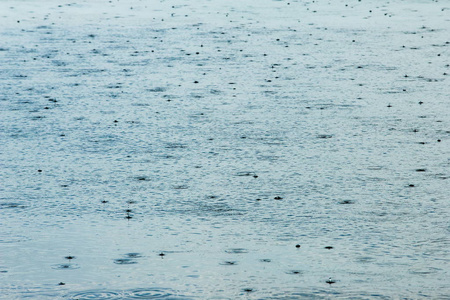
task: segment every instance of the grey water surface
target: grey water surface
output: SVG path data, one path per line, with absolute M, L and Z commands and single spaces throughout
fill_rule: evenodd
M 0 299 L 450 299 L 450 212 L 449 208 L 450 168 L 450 3 L 446 1 L 411 0 L 285 1 L 263 0 L 215 1 L 111 0 L 2 0 L 0 10 Z

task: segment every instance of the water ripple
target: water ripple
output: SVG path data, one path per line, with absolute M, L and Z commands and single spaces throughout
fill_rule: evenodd
M 139 289 L 120 291 L 91 290 L 87 291 L 77 292 L 72 295 L 68 295 L 67 299 L 79 300 L 102 299 L 112 299 L 110 300 L 119 299 L 165 299 L 180 300 L 184 300 L 191 299 L 186 297 L 174 295 L 170 290 L 162 288 L 143 288 Z
M 169 299 L 167 298 L 176 299 L 172 297 L 173 295 L 164 289 L 160 289 L 157 288 L 153 289 L 142 289 L 134 290 L 129 292 L 129 298 L 132 299 Z
M 95 291 L 90 291 L 80 292 L 73 295 L 68 299 L 80 300 L 101 299 L 123 299 L 124 294 L 112 291 L 97 291 L 93 290 Z

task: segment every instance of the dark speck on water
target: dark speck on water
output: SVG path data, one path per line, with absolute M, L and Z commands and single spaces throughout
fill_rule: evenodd
M 301 271 L 296 270 L 292 270 L 288 272 L 287 273 L 287 274 L 298 275 L 304 273 Z
M 324 134 L 320 134 L 322 135 L 318 135 L 317 138 L 324 139 L 329 139 L 333 137 L 332 135 Z
M 339 204 L 354 204 L 354 201 L 350 200 L 342 200 L 344 201 L 340 201 Z

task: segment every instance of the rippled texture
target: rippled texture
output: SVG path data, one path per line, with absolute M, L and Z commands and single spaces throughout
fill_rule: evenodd
M 139 290 L 124 291 L 120 292 L 108 291 L 89 291 L 78 293 L 73 294 L 75 295 L 66 295 L 66 298 L 71 299 L 77 300 L 100 299 L 155 299 L 178 300 L 185 300 L 189 298 L 175 296 L 170 293 L 164 289 L 137 289 Z
M 367 299 L 418 298 L 441 299 L 450 297 L 448 280 L 450 237 L 448 193 L 450 160 L 449 5 L 444 1 L 341 1 L 223 1 L 110 1 L 4 0 L 0 2 L 0 181 L 0 299 L 305 299 Z

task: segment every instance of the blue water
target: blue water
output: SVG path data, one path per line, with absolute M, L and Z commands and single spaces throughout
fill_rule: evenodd
M 7 0 L 0 3 L 0 299 L 449 299 L 450 210 L 448 202 L 450 156 L 449 9 L 445 2 L 413 1 L 232 1 L 80 1 L 76 2 Z

